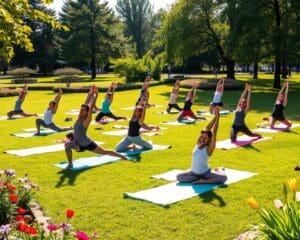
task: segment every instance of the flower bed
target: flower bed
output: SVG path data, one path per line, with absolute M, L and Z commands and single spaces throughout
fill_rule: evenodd
M 11 82 L 13 84 L 27 84 L 36 83 L 39 81 L 36 79 L 31 78 L 27 79 L 12 79 Z
M 98 236 L 95 232 L 92 236 L 89 236 L 85 233 L 79 230 L 75 231 L 73 227 L 70 223 L 70 219 L 74 216 L 75 212 L 69 209 L 66 212 L 66 221 L 58 225 L 53 224 L 48 222 L 50 219 L 45 217 L 40 207 L 36 203 L 32 203 L 33 196 L 38 188 L 25 174 L 25 178 L 18 178 L 16 181 L 16 176 L 14 170 L 5 170 L 0 172 L 0 239 L 6 239 L 4 240 L 15 239 L 24 240 L 28 239 L 41 240 L 66 240 L 71 239 L 88 240 L 94 238 L 98 238 Z

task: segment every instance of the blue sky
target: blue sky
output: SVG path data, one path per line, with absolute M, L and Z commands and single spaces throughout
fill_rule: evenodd
M 169 5 L 175 2 L 177 0 L 150 0 L 151 2 L 154 6 L 154 10 L 156 11 L 160 8 L 167 8 L 168 6 Z M 55 9 L 58 13 L 61 8 L 63 4 L 63 0 L 54 0 L 50 7 L 54 9 Z M 110 6 L 113 7 L 115 6 L 117 0 L 108 0 Z M 103 1 L 105 0 L 100 0 Z

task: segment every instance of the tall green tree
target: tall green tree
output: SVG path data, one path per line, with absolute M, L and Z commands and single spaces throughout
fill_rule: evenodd
M 75 0 L 77 1 L 68 0 L 64 3 L 60 17 L 61 21 L 70 28 L 70 31 L 64 33 L 60 36 L 63 40 L 63 57 L 74 65 L 81 65 L 87 62 L 89 63 L 91 71 L 91 77 L 94 79 L 96 75 L 97 64 L 102 64 L 108 61 L 108 57 L 118 54 L 120 48 L 118 38 L 120 34 L 120 28 L 118 28 L 118 22 L 111 9 L 108 7 L 107 2 L 101 3 L 97 0 Z
M 227 42 L 228 35 L 234 23 L 234 19 L 230 19 L 224 14 L 226 7 L 226 1 L 196 0 L 179 0 L 173 7 L 164 22 L 162 28 L 162 35 L 165 36 L 165 43 L 168 62 L 176 61 L 177 62 L 181 62 L 191 56 L 196 56 L 214 49 L 217 49 L 219 55 L 223 62 L 227 68 L 227 77 L 233 79 L 235 78 L 234 67 L 235 63 L 233 57 L 231 42 Z
M 27 66 L 33 68 L 38 67 L 40 73 L 45 73 L 50 72 L 54 69 L 55 59 L 58 54 L 59 48 L 55 35 L 55 31 L 50 24 L 37 20 L 25 19 L 26 23 L 32 30 L 30 37 L 35 52 L 28 52 L 18 46 L 15 47 L 15 55 L 12 60 L 10 65 L 15 66 L 13 65 L 22 66 Z M 45 13 L 50 16 L 55 17 L 55 12 L 46 7 L 46 5 L 40 0 L 29 0 L 30 7 Z
M 138 57 L 141 58 L 150 47 L 149 35 L 151 38 L 151 21 L 153 14 L 153 7 L 149 0 L 117 0 L 116 9 L 125 25 L 126 26 L 125 31 L 126 36 L 131 37 L 135 45 Z
M 27 25 L 26 19 L 37 20 L 48 23 L 54 28 L 63 28 L 63 26 L 53 17 L 42 11 L 35 9 L 31 8 L 28 0 L 1 0 L 0 3 L 0 55 L 5 61 L 9 61 L 13 57 L 14 53 L 14 46 L 17 45 L 21 47 L 30 52 L 34 51 L 32 43 L 30 39 L 30 35 L 32 31 L 31 27 Z M 43 2 L 47 4 L 52 2 L 52 0 L 43 0 Z

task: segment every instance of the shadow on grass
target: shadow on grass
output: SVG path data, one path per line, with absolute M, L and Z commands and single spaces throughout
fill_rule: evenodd
M 223 198 L 216 193 L 215 194 L 214 190 L 213 190 L 206 193 L 199 195 L 200 200 L 201 199 L 203 203 L 207 203 L 217 207 L 225 207 L 226 205 L 226 203 Z M 218 188 L 226 188 L 229 186 L 223 185 L 225 186 L 221 186 Z
M 92 168 L 87 168 L 87 169 L 72 171 L 74 170 L 62 170 L 57 173 L 59 175 L 61 175 L 56 185 L 54 186 L 57 188 L 59 188 L 63 186 L 73 186 L 75 182 L 78 175 L 86 171 L 91 169 Z

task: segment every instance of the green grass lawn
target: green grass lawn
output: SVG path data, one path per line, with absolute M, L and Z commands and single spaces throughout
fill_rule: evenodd
M 232 239 L 247 228 L 251 224 L 260 220 L 254 211 L 247 206 L 246 199 L 252 196 L 260 202 L 272 205 L 273 199 L 282 198 L 282 183 L 289 178 L 299 178 L 299 173 L 293 170 L 296 164 L 300 164 L 299 141 L 300 128 L 295 128 L 288 132 L 263 135 L 274 136 L 274 139 L 249 146 L 225 151 L 217 148 L 210 160 L 211 167 L 219 166 L 260 173 L 251 178 L 172 205 L 166 208 L 145 202 L 123 198 L 123 192 L 133 192 L 163 185 L 167 181 L 151 179 L 151 175 L 162 173 L 172 169 L 186 169 L 190 167 L 192 151 L 201 129 L 205 127 L 208 122 L 199 122 L 194 125 L 180 126 L 168 126 L 163 135 L 145 138 L 159 144 L 172 144 L 171 149 L 143 154 L 140 162 L 124 161 L 105 165 L 81 171 L 62 171 L 52 165 L 66 159 L 64 152 L 51 153 L 22 157 L 4 154 L 4 150 L 26 148 L 54 144 L 55 140 L 64 139 L 64 133 L 40 137 L 21 139 L 9 135 L 21 131 L 21 129 L 34 127 L 34 117 L 20 120 L 0 121 L 0 138 L 2 142 L 0 149 L 0 169 L 15 169 L 20 178 L 26 173 L 42 188 L 35 197 L 56 224 L 65 220 L 65 209 L 75 209 L 75 216 L 72 222 L 75 227 L 89 233 L 97 232 L 101 239 L 219 239 Z M 253 130 L 262 118 L 270 115 L 277 92 L 271 88 L 272 84 L 271 75 L 261 75 L 261 80 L 249 81 L 253 84 L 252 105 L 246 119 L 247 125 Z M 30 91 L 23 105 L 24 110 L 30 112 L 43 113 L 49 102 L 55 95 L 50 91 Z M 58 125 L 69 126 L 70 122 L 65 123 L 65 112 L 70 109 L 78 108 L 85 99 L 86 94 L 67 94 L 63 96 L 54 120 Z M 284 110 L 286 117 L 294 121 L 296 116 L 300 116 L 300 75 L 294 75 L 291 81 L 288 107 Z M 131 112 L 119 108 L 131 106 L 137 99 L 139 90 L 116 92 L 112 109 L 114 113 L 130 117 Z M 114 148 L 121 137 L 102 136 L 101 131 L 112 130 L 112 124 L 101 126 L 90 125 L 88 133 L 94 140 L 105 142 L 104 148 Z M 150 88 L 150 102 L 166 107 L 172 85 L 162 85 Z M 151 124 L 160 124 L 164 121 L 175 119 L 177 115 L 163 115 L 154 113 L 165 108 L 148 109 L 145 122 Z M 217 140 L 223 140 L 228 138 L 234 115 L 221 117 Z M 206 109 L 213 96 L 213 91 L 199 91 L 193 110 Z M 16 97 L 0 98 L 0 116 L 13 108 Z M 222 101 L 231 106 L 235 106 L 241 91 L 226 91 Z M 187 90 L 181 89 L 178 101 L 181 106 Z M 75 158 L 94 155 L 89 152 L 73 154 Z M 238 80 L 247 81 L 250 76 L 237 74 Z M 98 104 L 99 106 L 105 94 L 100 93 Z M 98 126 L 104 130 L 96 129 Z

